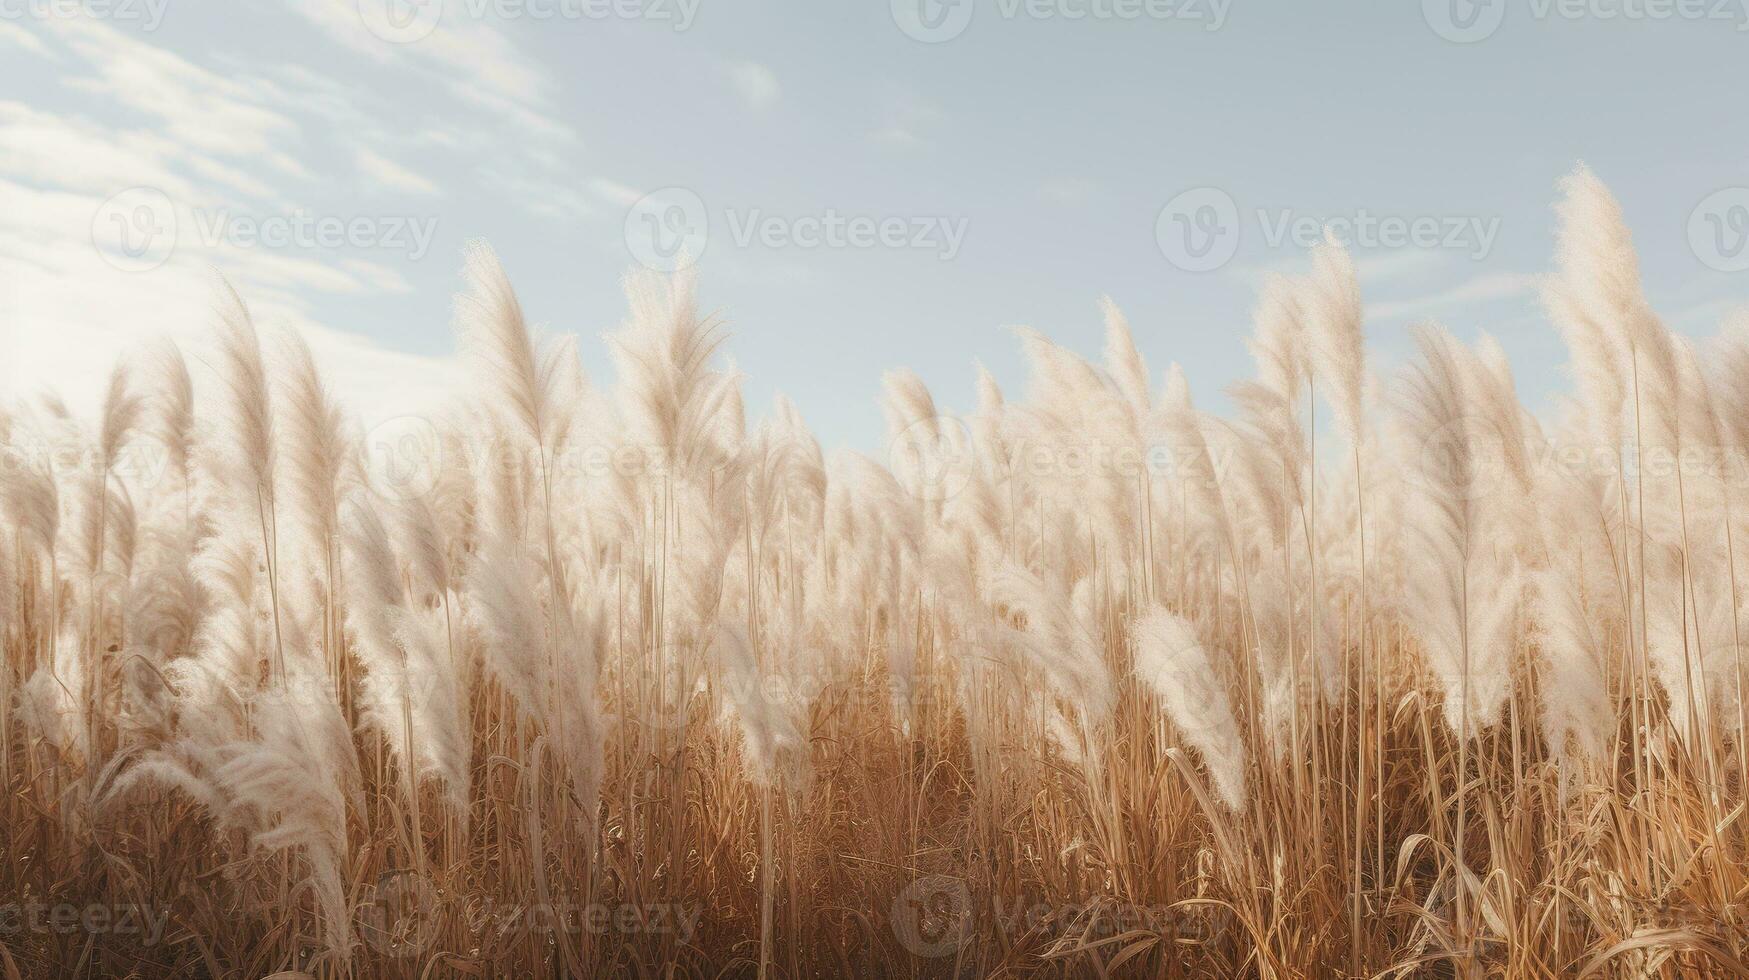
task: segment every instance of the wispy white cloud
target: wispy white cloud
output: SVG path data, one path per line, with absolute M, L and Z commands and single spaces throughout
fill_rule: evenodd
M 107 194 L 135 184 L 154 185 L 174 195 L 188 196 L 192 187 L 170 164 L 177 159 L 185 159 L 174 142 L 142 131 L 118 131 L 78 117 L 57 115 L 16 102 L 2 101 L 0 111 L 0 172 L 45 186 Z
M 1358 255 L 1355 260 L 1357 278 L 1363 283 L 1376 285 L 1421 278 L 1457 259 L 1453 256 L 1428 249 L 1414 248 L 1405 248 L 1396 250 Z
M 419 145 L 440 147 L 477 157 L 472 168 L 526 214 L 557 222 L 570 222 L 593 213 L 589 197 L 577 191 L 576 159 L 583 142 L 574 128 L 557 117 L 550 98 L 555 85 L 539 59 L 524 50 L 498 22 L 473 16 L 466 3 L 450 0 L 428 29 L 398 43 L 373 33 L 363 13 L 375 0 L 286 0 L 286 7 L 356 53 L 389 72 L 407 76 L 409 84 L 447 98 L 440 111 L 413 121 L 417 128 L 401 140 Z M 367 150 L 386 156 L 385 137 L 378 133 Z M 409 108 L 404 99 L 390 109 L 405 115 Z
M 1047 179 L 1041 183 L 1038 190 L 1040 196 L 1050 202 L 1067 205 L 1085 204 L 1099 194 L 1100 187 L 1097 182 L 1085 177 L 1063 176 Z
M 1369 316 L 1380 319 L 1400 319 L 1430 314 L 1439 310 L 1461 304 L 1489 302 L 1527 294 L 1536 288 L 1540 280 L 1536 275 L 1514 272 L 1499 272 L 1478 275 L 1449 288 L 1405 299 L 1369 303 L 1367 309 Z
M 403 193 L 424 196 L 434 196 L 440 193 L 438 186 L 431 180 L 367 148 L 359 148 L 356 154 L 356 161 L 360 171 L 364 176 L 378 186 Z
M 730 79 L 742 101 L 750 108 L 756 111 L 764 111 L 776 104 L 781 94 L 781 87 L 775 74 L 768 66 L 752 61 L 737 61 L 729 66 Z
M 7 20 L 0 20 L 0 46 L 14 47 L 29 53 L 46 58 L 54 58 L 48 48 L 40 38 L 17 23 Z
M 870 134 L 870 139 L 877 144 L 901 148 L 917 147 L 926 144 L 931 133 L 946 123 L 948 115 L 936 103 L 910 90 L 895 87 L 887 89 L 882 98 L 879 121 Z
M 304 331 L 335 385 L 365 415 L 402 412 L 437 395 L 446 360 L 391 352 L 322 321 L 325 297 L 389 296 L 409 292 L 411 285 L 390 259 L 369 258 L 352 248 L 273 247 L 210 232 L 221 214 L 261 219 L 298 213 L 297 203 L 324 192 L 300 159 L 307 154 L 306 127 L 312 117 L 346 110 L 319 75 L 284 66 L 251 72 L 215 70 L 103 23 L 77 17 L 33 22 L 31 34 L 0 22 L 0 44 L 50 56 L 38 83 L 92 98 L 83 111 L 44 108 L 39 102 L 0 101 L 0 267 L 0 383 L 12 393 L 46 387 L 62 393 L 75 409 L 89 408 L 112 358 L 157 335 L 170 335 L 198 357 L 208 336 L 215 290 L 211 270 L 222 269 L 249 299 L 263 325 L 292 325 Z M 142 270 L 116 260 L 105 219 L 151 230 L 156 264 Z M 416 190 L 421 178 L 368 147 L 344 147 L 373 178 Z M 346 132 L 351 139 L 379 138 L 388 128 L 351 125 Z M 149 195 L 118 212 L 111 202 L 122 192 Z
M 375 292 L 401 294 L 412 293 L 413 287 L 399 271 L 383 264 L 361 259 L 344 259 L 339 264 L 366 288 Z
M 378 63 L 418 71 L 433 85 L 446 87 L 453 95 L 518 127 L 526 134 L 549 140 L 572 142 L 577 137 L 573 130 L 547 113 L 547 105 L 551 82 L 537 60 L 526 53 L 493 23 L 471 17 L 465 3 L 449 2 L 428 32 L 398 43 L 373 33 L 363 15 L 360 0 L 287 0 L 286 6 L 352 50 Z
M 81 18 L 59 18 L 46 21 L 82 60 L 88 73 L 63 78 L 65 86 L 101 97 L 105 102 L 134 111 L 163 136 L 194 150 L 246 158 L 256 167 L 268 166 L 290 176 L 308 176 L 308 170 L 281 145 L 299 136 L 300 126 L 289 116 L 266 105 L 259 88 L 200 67 L 175 54 L 139 40 L 110 25 Z
M 481 165 L 480 176 L 493 187 L 495 194 L 516 202 L 516 206 L 527 214 L 562 224 L 588 218 L 598 213 L 597 201 L 576 184 L 558 179 L 527 173 L 504 160 Z
M 629 208 L 644 196 L 643 192 L 622 183 L 603 178 L 596 178 L 589 182 L 590 189 L 604 200 L 618 207 Z
M 388 351 L 360 336 L 328 326 L 310 311 L 310 299 L 321 294 L 398 293 L 411 288 L 396 270 L 365 260 L 328 261 L 231 246 L 212 251 L 196 243 L 180 244 L 165 265 L 143 272 L 124 271 L 108 263 L 89 238 L 92 218 L 100 203 L 94 195 L 32 189 L 0 178 L 0 207 L 10 218 L 0 229 L 0 335 L 0 396 L 22 396 L 41 390 L 61 393 L 75 410 L 91 411 L 113 359 L 154 338 L 168 336 L 187 348 L 196 367 L 213 360 L 206 356 L 216 292 L 212 269 L 223 268 L 246 296 L 263 328 L 295 327 L 305 334 L 336 391 L 366 422 L 434 406 L 456 373 L 450 360 Z
M 1430 249 L 1404 248 L 1385 251 L 1353 250 L 1357 277 L 1364 288 L 1374 288 L 1407 282 L 1423 281 L 1434 277 L 1443 270 L 1449 272 L 1461 259 L 1454 255 Z M 1271 261 L 1260 263 L 1232 263 L 1223 270 L 1226 278 L 1250 288 L 1260 288 L 1270 277 L 1278 275 L 1290 276 L 1307 274 L 1311 269 L 1309 253 L 1305 251 L 1293 251 Z

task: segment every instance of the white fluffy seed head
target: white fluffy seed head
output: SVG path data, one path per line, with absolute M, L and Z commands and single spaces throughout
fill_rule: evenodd
M 1132 624 L 1136 675 L 1157 697 L 1179 733 L 1203 757 L 1221 799 L 1234 811 L 1242 809 L 1247 799 L 1245 747 L 1232 712 L 1225 682 L 1214 670 L 1192 624 L 1157 604 Z

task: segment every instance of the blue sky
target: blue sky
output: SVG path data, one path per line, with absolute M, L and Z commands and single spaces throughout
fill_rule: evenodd
M 1009 326 L 1030 325 L 1092 357 L 1101 347 L 1100 296 L 1124 308 L 1155 374 L 1180 361 L 1205 405 L 1251 368 L 1243 344 L 1259 280 L 1303 264 L 1304 243 L 1328 222 L 1354 241 L 1369 307 L 1368 337 L 1382 365 L 1404 353 L 1411 323 L 1436 318 L 1464 337 L 1486 329 L 1506 347 L 1533 409 L 1562 388 L 1563 350 L 1540 310 L 1534 278 L 1549 267 L 1556 180 L 1583 159 L 1615 190 L 1634 229 L 1651 298 L 1674 328 L 1704 335 L 1747 293 L 1749 134 L 1739 100 L 1749 80 L 1749 0 L 1446 0 L 1361 6 L 1227 0 L 910 0 L 819 3 L 692 0 L 232 0 L 0 0 L 0 375 L 15 389 L 60 388 L 74 405 L 88 405 L 110 361 L 161 332 L 198 347 L 210 315 L 213 268 L 234 279 L 266 326 L 302 328 L 338 387 L 367 420 L 422 410 L 458 380 L 448 316 L 464 242 L 483 237 L 498 250 L 534 322 L 579 334 L 590 375 L 611 378 L 600 336 L 621 322 L 620 276 L 640 261 L 664 261 L 651 236 L 678 235 L 696 245 L 704 303 L 724 317 L 753 412 L 786 392 L 828 445 L 878 448 L 880 372 L 910 366 L 949 408 L 969 408 L 974 359 L 1018 393 L 1025 375 Z M 1217 268 L 1182 251 L 1183 234 L 1214 230 Z

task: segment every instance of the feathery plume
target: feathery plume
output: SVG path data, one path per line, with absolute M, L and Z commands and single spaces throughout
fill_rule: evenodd
M 1243 808 L 1247 797 L 1245 748 L 1231 710 L 1227 690 L 1214 669 L 1192 625 L 1157 603 L 1132 624 L 1136 676 L 1149 686 L 1160 699 L 1175 726 L 1204 758 L 1221 799 L 1235 812 Z

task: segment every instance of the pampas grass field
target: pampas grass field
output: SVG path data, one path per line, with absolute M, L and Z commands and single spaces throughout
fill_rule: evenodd
M 1744 701 L 1749 528 L 1749 320 L 1699 344 L 1668 331 L 1643 296 L 1629 232 L 1609 191 L 1584 168 L 1562 182 L 1546 311 L 1569 350 L 1573 390 L 1550 419 L 1524 410 L 1500 346 L 1423 326 L 1409 364 L 1385 374 L 1369 366 L 1355 265 L 1338 244 L 1315 250 L 1308 275 L 1272 280 L 1256 306 L 1253 378 L 1230 388 L 1231 419 L 1197 409 L 1191 368 L 1146 366 L 1111 303 L 1101 364 L 1023 330 L 1030 375 L 1023 394 L 976 375 L 976 411 L 950 416 L 911 372 L 884 375 L 885 452 L 827 454 L 783 399 L 749 427 L 721 322 L 697 307 L 692 276 L 631 275 L 611 379 L 584 378 L 574 344 L 530 332 L 506 271 L 483 245 L 468 252 L 454 318 L 472 388 L 385 467 L 297 337 L 256 329 L 245 295 L 214 286 L 214 356 L 195 361 L 167 344 L 124 356 L 90 425 L 48 397 L 3 406 L 0 483 L 0 977 L 1543 977 L 1717 977 L 1749 975 L 1749 704 Z

